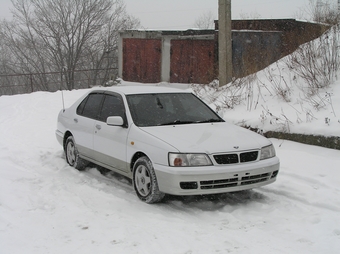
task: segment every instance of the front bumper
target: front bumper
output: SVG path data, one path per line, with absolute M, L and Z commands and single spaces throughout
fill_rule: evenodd
M 230 165 L 224 165 L 200 167 L 172 167 L 160 165 L 154 165 L 156 175 L 160 191 L 164 193 L 175 195 L 192 195 L 213 194 L 238 191 L 250 189 L 269 184 L 275 181 L 280 167 L 280 163 L 278 157 L 250 163 L 245 163 Z

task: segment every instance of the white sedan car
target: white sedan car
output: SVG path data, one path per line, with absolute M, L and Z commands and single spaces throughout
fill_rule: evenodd
M 83 96 L 69 108 L 59 113 L 56 135 L 65 152 L 68 164 L 80 170 L 84 168 L 88 162 L 94 163 L 132 179 L 133 185 L 137 195 L 141 200 L 147 203 L 159 202 L 165 194 L 180 195 L 197 195 L 223 193 L 244 190 L 269 184 L 275 181 L 279 170 L 279 160 L 276 156 L 274 148 L 270 141 L 264 137 L 248 130 L 227 123 L 202 101 L 190 92 L 177 89 L 152 86 L 117 86 L 115 87 L 93 89 Z

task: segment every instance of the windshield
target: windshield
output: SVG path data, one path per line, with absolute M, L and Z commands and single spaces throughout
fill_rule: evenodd
M 136 125 L 141 127 L 166 125 L 199 123 L 208 122 L 224 122 L 221 118 L 197 97 L 190 93 L 172 93 L 166 94 L 163 93 L 159 94 L 146 94 L 128 95 L 127 100 L 133 120 Z

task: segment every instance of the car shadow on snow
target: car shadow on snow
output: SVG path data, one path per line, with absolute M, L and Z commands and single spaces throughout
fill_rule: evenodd
M 194 207 L 206 211 L 215 211 L 225 207 L 226 206 L 236 207 L 237 206 L 247 205 L 253 203 L 260 203 L 265 202 L 267 197 L 260 193 L 253 190 L 246 190 L 242 191 L 217 194 L 204 195 L 186 196 L 179 196 L 167 195 L 162 202 L 162 203 L 170 205 L 172 207 L 177 207 L 183 209 L 183 207 Z
M 267 196 L 254 190 L 245 190 L 243 191 L 233 192 L 218 194 L 203 195 L 185 196 L 166 195 L 162 201 L 158 204 L 153 204 L 159 206 L 169 206 L 175 209 L 191 208 L 195 208 L 206 211 L 214 211 L 219 210 L 226 206 L 230 206 L 233 207 L 247 205 L 253 203 L 266 203 Z M 128 178 L 107 169 L 94 164 L 90 164 L 85 171 L 90 172 L 92 171 L 92 176 L 99 174 L 106 179 L 110 181 L 114 181 L 115 184 L 119 183 L 119 186 L 124 189 L 128 192 L 133 192 L 132 181 Z M 91 170 L 95 170 L 96 174 Z

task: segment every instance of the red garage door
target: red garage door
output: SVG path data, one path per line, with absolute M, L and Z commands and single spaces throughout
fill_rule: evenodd
M 171 40 L 171 49 L 170 82 L 175 83 L 197 83 L 206 84 L 211 82 L 215 78 L 214 65 L 214 40 Z
M 157 83 L 161 81 L 161 39 L 144 39 L 124 38 L 123 41 L 123 79 L 127 81 L 147 83 Z

